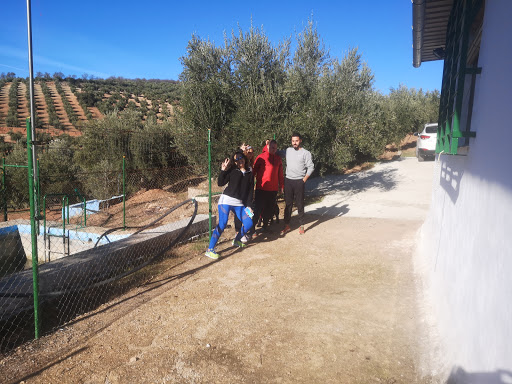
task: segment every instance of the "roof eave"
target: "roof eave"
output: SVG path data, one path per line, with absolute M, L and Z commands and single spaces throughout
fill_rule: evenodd
M 438 50 L 442 52 L 446 46 L 446 33 L 451 11 L 455 0 L 412 0 L 413 10 L 413 24 L 412 28 L 413 34 L 413 67 L 420 67 L 421 63 L 428 61 L 441 60 L 442 56 L 433 52 Z

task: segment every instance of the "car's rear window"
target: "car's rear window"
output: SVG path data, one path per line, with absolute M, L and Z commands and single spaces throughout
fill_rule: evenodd
M 437 133 L 437 126 L 428 126 L 430 127 L 426 127 L 426 133 Z

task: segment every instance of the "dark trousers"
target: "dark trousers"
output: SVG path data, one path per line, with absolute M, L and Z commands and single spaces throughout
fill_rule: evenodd
M 256 189 L 255 193 L 254 206 L 253 230 L 261 214 L 263 221 L 263 225 L 267 226 L 269 222 L 273 215 L 275 203 L 276 203 L 277 191 L 268 191 Z
M 284 189 L 285 200 L 286 206 L 285 205 L 284 219 L 285 225 L 289 225 L 291 218 L 293 204 L 294 200 L 298 210 L 298 215 L 299 223 L 302 227 L 304 224 L 304 204 L 305 188 L 305 184 L 302 179 L 294 180 L 285 178 Z

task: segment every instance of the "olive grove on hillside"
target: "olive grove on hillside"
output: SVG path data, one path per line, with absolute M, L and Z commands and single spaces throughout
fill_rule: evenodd
M 134 193 L 133 188 L 144 188 L 168 185 L 175 181 L 161 173 L 154 171 L 186 166 L 186 159 L 175 150 L 174 140 L 169 122 L 159 123 L 154 118 L 143 122 L 139 112 L 126 110 L 126 111 L 109 113 L 102 119 L 90 120 L 85 123 L 82 136 L 74 137 L 65 134 L 52 138 L 38 132 L 38 160 L 40 195 L 59 193 L 73 194 L 76 189 L 85 196 L 103 199 L 122 194 L 122 170 L 124 157 L 127 172 L 138 171 L 138 182 L 127 185 L 127 194 Z M 9 208 L 25 208 L 28 203 L 28 181 L 26 171 L 8 169 L 6 176 Z M 26 138 L 19 134 L 19 141 L 9 149 L 5 159 L 6 164 L 27 165 Z M 0 150 L 6 145 L 0 140 Z

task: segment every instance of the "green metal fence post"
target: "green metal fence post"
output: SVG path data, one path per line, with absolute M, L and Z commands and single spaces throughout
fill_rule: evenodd
M 3 199 L 2 204 L 2 208 L 4 212 L 4 219 L 5 223 L 8 219 L 7 212 L 7 203 L 6 188 L 6 184 L 5 165 L 5 158 L 2 158 L 2 186 L 3 190 L 2 197 Z
M 208 129 L 208 179 L 209 191 L 208 195 L 209 211 L 209 238 L 211 241 L 212 231 L 212 200 L 211 179 L 211 129 Z
M 43 224 L 44 222 L 43 231 L 44 237 L 46 240 L 46 199 L 47 195 L 44 195 L 43 200 Z M 45 252 L 46 254 L 46 249 Z
M 64 231 L 65 229 L 66 219 L 68 225 L 70 222 L 70 216 L 69 203 L 69 199 L 67 195 L 65 193 L 62 198 L 62 206 L 63 224 Z
M 126 190 L 125 185 L 126 175 L 125 160 L 125 156 L 123 156 L 122 169 L 123 175 L 122 173 L 123 182 L 122 180 L 123 186 L 123 228 L 125 231 L 126 227 L 125 221 L 126 217 L 125 205 L 126 197 Z
M 67 214 L 68 225 L 69 223 L 69 200 L 66 194 L 62 198 L 62 208 L 63 222 L 62 231 L 63 249 L 64 255 L 65 253 L 65 247 L 66 239 L 65 235 L 66 229 L 66 216 Z M 66 209 L 66 205 L 67 207 L 67 212 Z
M 32 255 L 33 292 L 34 300 L 34 315 L 35 339 L 39 338 L 40 321 L 39 314 L 39 300 L 38 296 L 39 292 L 38 277 L 38 264 L 37 241 L 37 227 L 35 217 L 35 200 L 37 197 L 34 188 L 34 167 L 32 155 L 33 151 L 32 144 L 32 136 L 29 117 L 27 119 L 27 144 L 28 166 L 28 175 L 29 191 L 30 209 L 31 231 Z
M 37 174 L 36 183 L 37 199 L 37 203 L 36 208 L 37 206 L 37 211 L 36 213 L 39 218 L 37 221 L 38 227 L 38 232 L 39 234 L 40 227 L 41 209 L 40 184 L 39 180 L 40 170 L 40 163 L 38 158 L 37 161 Z

